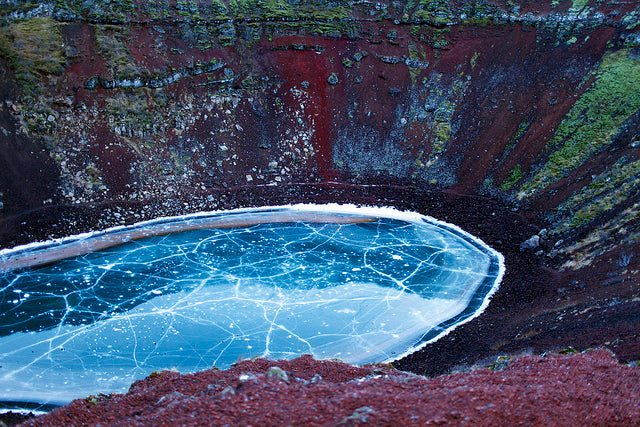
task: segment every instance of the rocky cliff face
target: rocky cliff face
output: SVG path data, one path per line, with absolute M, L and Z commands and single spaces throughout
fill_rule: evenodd
M 5 246 L 163 215 L 262 203 L 274 204 L 305 200 L 389 204 L 412 209 L 460 224 L 506 254 L 508 275 L 485 315 L 398 365 L 421 372 L 436 372 L 498 354 L 573 346 L 608 345 L 622 360 L 640 359 L 639 195 L 640 143 L 640 8 L 636 3 L 594 0 L 512 1 L 421 0 L 368 2 L 254 0 L 172 1 L 6 1 L 1 8 L 0 47 L 0 240 Z

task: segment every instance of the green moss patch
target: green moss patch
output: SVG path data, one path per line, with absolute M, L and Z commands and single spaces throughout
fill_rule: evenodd
M 557 224 L 554 231 L 561 232 L 586 224 L 614 207 L 624 203 L 630 195 L 634 193 L 638 185 L 637 178 L 640 174 L 640 160 L 627 163 L 622 159 L 605 172 L 597 177 L 588 185 L 565 202 L 558 208 L 562 212 L 566 212 L 565 219 Z
M 582 164 L 604 146 L 609 144 L 623 122 L 640 108 L 640 58 L 634 57 L 626 50 L 606 54 L 595 76 L 594 83 L 575 104 L 560 125 L 548 146 L 554 150 L 540 171 L 527 183 L 522 188 L 518 198 L 528 197 L 542 190 Z
M 62 73 L 65 62 L 62 39 L 60 31 L 60 24 L 49 17 L 41 17 L 13 23 L 0 31 L 0 54 L 9 61 L 16 74 L 17 78 L 28 93 L 36 90 L 41 76 Z
M 501 190 L 506 191 L 510 189 L 516 183 L 522 178 L 522 169 L 520 165 L 513 168 L 503 182 L 500 187 Z
M 128 32 L 127 27 L 107 25 L 99 25 L 95 27 L 95 36 L 96 44 L 100 53 L 106 60 L 109 65 L 114 76 L 129 76 L 136 75 L 138 71 L 134 65 L 129 55 L 130 51 L 127 45 L 128 41 Z

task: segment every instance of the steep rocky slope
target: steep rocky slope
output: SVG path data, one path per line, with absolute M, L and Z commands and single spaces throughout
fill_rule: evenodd
M 503 354 L 607 346 L 623 361 L 640 359 L 640 241 L 639 200 L 640 142 L 640 9 L 636 2 L 579 0 L 527 1 L 475 1 L 451 0 L 327 2 L 321 1 L 91 1 L 5 2 L 1 8 L 0 47 L 0 244 L 6 246 L 164 215 L 221 208 L 306 201 L 388 204 L 421 212 L 461 225 L 506 255 L 506 279 L 484 315 L 394 366 L 428 375 L 485 362 Z

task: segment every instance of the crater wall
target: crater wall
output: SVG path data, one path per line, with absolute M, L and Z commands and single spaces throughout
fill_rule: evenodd
M 484 315 L 397 365 L 423 374 L 440 372 L 501 354 L 608 345 L 622 360 L 640 359 L 638 332 L 640 324 L 638 190 L 640 115 L 640 8 L 632 2 L 544 1 L 295 2 L 218 1 L 7 2 L 0 10 L 0 242 L 4 247 L 163 215 L 251 205 L 330 201 L 390 205 L 410 209 L 458 224 L 504 253 L 508 260 L 505 281 Z

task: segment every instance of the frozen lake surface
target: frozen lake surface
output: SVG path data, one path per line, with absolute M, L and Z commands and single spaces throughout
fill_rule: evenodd
M 97 393 L 124 392 L 132 382 L 158 370 L 174 368 L 184 373 L 215 367 L 223 369 L 240 359 L 253 357 L 290 358 L 306 354 L 358 364 L 394 360 L 413 351 L 482 311 L 505 271 L 501 255 L 477 239 L 451 225 L 413 213 L 405 213 L 387 208 L 360 208 L 336 205 L 300 205 L 285 207 L 235 210 L 163 219 L 1 251 L 0 262 L 0 401 L 60 403 Z

